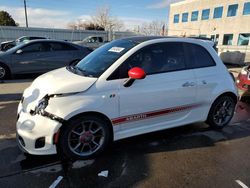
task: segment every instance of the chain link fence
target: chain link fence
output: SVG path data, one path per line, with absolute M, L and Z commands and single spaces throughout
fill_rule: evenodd
M 44 28 L 34 28 L 18 27 L 4 26 L 0 26 L 0 42 L 2 42 L 16 39 L 23 36 L 33 36 L 46 37 L 52 39 L 71 41 L 77 41 L 82 40 L 87 37 L 90 36 L 100 36 L 104 37 L 105 40 L 110 40 L 122 38 L 127 37 L 135 36 L 136 34 L 132 32 L 118 32 L 98 31 L 77 30 L 64 29 Z

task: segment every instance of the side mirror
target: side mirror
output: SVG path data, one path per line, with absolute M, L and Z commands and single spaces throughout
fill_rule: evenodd
M 16 51 L 16 54 L 20 54 L 24 52 L 20 49 Z
M 123 85 L 125 86 L 123 87 L 130 87 L 133 83 L 135 80 L 140 79 L 144 79 L 146 77 L 146 73 L 145 72 L 142 68 L 136 67 L 133 68 L 128 71 L 129 78 L 125 81 Z
M 145 72 L 142 68 L 136 67 L 133 68 L 128 71 L 129 78 L 136 79 L 144 79 L 146 77 L 146 73 Z

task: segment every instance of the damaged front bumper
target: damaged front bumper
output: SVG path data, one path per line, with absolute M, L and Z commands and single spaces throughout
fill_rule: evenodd
M 22 108 L 22 104 L 20 102 L 18 109 L 18 117 L 16 125 L 17 133 L 17 139 L 19 147 L 24 151 L 30 154 L 37 155 L 43 155 L 56 154 L 57 152 L 55 143 L 54 138 L 58 132 L 64 121 L 63 119 L 59 117 L 45 111 L 39 114 L 35 114 L 35 113 L 31 111 L 26 113 Z

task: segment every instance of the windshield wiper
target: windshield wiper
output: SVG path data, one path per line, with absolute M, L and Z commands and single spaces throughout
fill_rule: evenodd
M 89 77 L 93 77 L 93 75 L 87 74 L 87 71 L 85 70 L 80 69 L 79 67 L 74 66 L 70 65 L 72 66 L 67 66 L 67 69 L 72 72 L 76 74 L 79 74 L 83 76 Z
M 66 66 L 66 69 L 71 72 L 76 73 L 74 66 L 70 65 L 71 66 Z

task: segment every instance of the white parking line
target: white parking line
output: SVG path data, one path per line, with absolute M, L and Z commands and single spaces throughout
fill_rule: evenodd
M 13 134 L 4 135 L 0 135 L 0 140 L 7 139 L 11 139 L 16 138 L 16 133 L 11 133 Z
M 60 176 L 48 187 L 51 188 L 55 188 L 60 182 L 63 178 L 64 177 Z
M 243 182 L 239 180 L 234 180 L 243 188 L 248 188 L 248 186 L 243 183 Z

